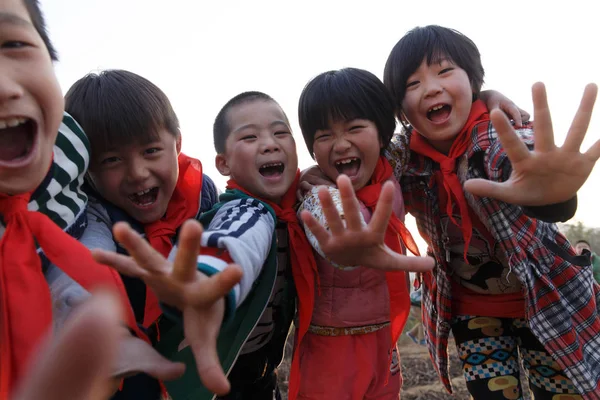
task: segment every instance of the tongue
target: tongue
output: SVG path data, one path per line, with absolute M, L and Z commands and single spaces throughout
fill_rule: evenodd
M 142 195 L 135 195 L 134 198 L 137 203 L 142 204 L 147 204 L 152 203 L 154 202 L 156 198 L 156 194 L 155 190 L 151 190 L 151 191 Z
M 444 107 L 438 110 L 430 112 L 429 117 L 430 120 L 434 122 L 442 122 L 446 120 L 449 117 L 450 113 L 450 107 L 446 106 L 444 106 Z
M 0 160 L 7 162 L 12 161 L 18 158 L 26 155 L 30 148 L 30 133 L 24 128 L 24 124 L 17 127 L 9 128 L 0 130 Z
M 277 167 L 266 167 L 261 170 L 261 174 L 266 177 L 275 177 L 280 175 L 280 169 Z
M 346 164 L 342 164 L 337 167 L 338 171 L 342 174 L 344 174 L 350 177 L 355 176 L 358 172 L 360 165 L 358 162 L 354 161 L 353 162 Z

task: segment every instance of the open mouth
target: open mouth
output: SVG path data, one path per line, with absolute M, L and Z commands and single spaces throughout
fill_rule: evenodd
M 265 164 L 259 168 L 259 173 L 263 176 L 267 178 L 276 178 L 282 175 L 285 169 L 285 165 L 284 164 L 280 162 L 275 162 L 277 163 L 269 163 Z
M 14 117 L 16 118 L 0 119 L 0 162 L 8 164 L 13 164 L 25 160 L 31 154 L 34 147 L 35 141 L 36 125 L 34 121 L 28 118 Z
M 431 121 L 435 123 L 443 122 L 448 119 L 449 116 L 452 109 L 452 107 L 446 104 L 439 104 L 430 108 L 427 112 L 427 118 Z
M 159 191 L 159 187 L 155 187 L 148 189 L 129 195 L 128 198 L 135 204 L 142 207 L 151 205 L 156 202 Z
M 341 160 L 335 162 L 335 167 L 340 174 L 348 175 L 348 177 L 352 177 L 357 175 L 359 171 L 361 164 L 361 158 L 348 158 Z

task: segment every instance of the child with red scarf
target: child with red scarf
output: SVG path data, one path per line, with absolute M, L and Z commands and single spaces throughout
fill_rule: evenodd
M 478 49 L 470 39 L 453 30 L 435 25 L 412 29 L 394 47 L 385 66 L 384 82 L 392 94 L 397 115 L 406 130 L 395 136 L 387 154 L 402 189 L 406 210 L 415 216 L 419 230 L 437 264 L 435 271 L 423 275 L 423 317 L 430 354 L 444 385 L 451 391 L 448 369 L 448 335 L 452 331 L 463 366 L 468 389 L 474 399 L 501 399 L 522 397 L 519 376 L 521 357 L 529 374 L 530 387 L 536 399 L 577 398 L 600 399 L 600 363 L 596 360 L 600 347 L 600 320 L 597 301 L 600 287 L 594 283 L 588 260 L 577 256 L 569 243 L 553 222 L 568 220 L 576 210 L 575 195 L 600 156 L 600 142 L 595 143 L 585 155 L 579 152 L 592 111 L 597 89 L 595 85 L 588 86 L 564 146 L 557 149 L 552 138 L 552 128 L 543 85 L 534 85 L 535 134 L 529 124 L 515 133 L 501 112 L 491 112 L 479 98 L 484 74 Z
M 124 323 L 119 328 L 119 355 L 107 374 L 98 378 L 108 383 L 117 383 L 119 377 L 133 370 L 143 370 L 164 378 L 181 375 L 183 366 L 170 363 L 159 356 L 148 343 L 144 334 L 138 329 L 121 280 L 117 273 L 94 261 L 88 249 L 77 241 L 86 227 L 87 198 L 80 188 L 89 163 L 89 143 L 85 135 L 69 115 L 63 112 L 63 99 L 53 68 L 56 53 L 45 30 L 44 19 L 37 0 L 20 1 L 0 0 L 0 41 L 4 44 L 0 53 L 0 180 L 0 355 L 0 399 L 9 398 L 23 378 L 44 337 L 62 329 L 76 303 L 89 295 L 89 291 L 99 286 L 108 287 L 121 296 Z
M 305 231 L 316 253 L 317 269 L 304 279 L 318 280 L 318 288 L 313 287 L 306 298 L 299 297 L 300 308 L 309 309 L 309 326 L 296 330 L 295 351 L 291 369 L 289 399 L 338 398 L 361 399 L 365 398 L 398 399 L 401 385 L 401 376 L 396 343 L 407 319 L 410 308 L 408 274 L 404 271 L 391 271 L 397 267 L 374 258 L 357 265 L 353 259 L 349 268 L 327 260 L 314 234 Z M 361 224 L 370 222 L 384 182 L 393 181 L 393 170 L 381 151 L 388 145 L 396 125 L 393 102 L 382 82 L 370 72 L 352 68 L 322 73 L 309 82 L 301 94 L 299 106 L 299 121 L 307 147 L 323 173 L 333 182 L 341 174 L 348 176 L 359 200 Z M 404 225 L 404 208 L 399 186 L 395 183 L 393 212 L 385 230 L 385 245 L 392 253 L 403 254 L 407 248 L 415 255 L 419 254 L 418 248 Z M 305 198 L 301 208 L 310 213 L 320 224 L 326 221 L 315 187 Z M 424 258 L 405 258 L 403 267 L 416 271 L 425 271 L 433 266 L 432 260 Z M 330 189 L 337 211 L 344 215 L 337 188 Z
M 184 221 L 198 217 L 216 202 L 217 192 L 210 178 L 203 174 L 200 161 L 181 153 L 181 136 L 178 119 L 166 95 L 153 83 L 134 73 L 122 70 L 110 70 L 95 74 L 89 74 L 75 83 L 65 96 L 65 107 L 83 128 L 90 141 L 92 154 L 87 180 L 87 191 L 91 199 L 87 217 L 90 224 L 79 241 L 92 249 L 99 248 L 124 254 L 128 252 L 113 238 L 112 227 L 117 221 L 125 221 L 144 236 L 154 248 L 166 257 L 171 250 Z M 122 276 L 137 321 L 156 344 L 161 330 L 169 327 L 169 320 L 161 318 L 162 313 L 157 297 L 140 279 Z M 159 395 L 159 383 L 146 375 L 140 374 L 126 380 L 122 389 L 114 398 L 156 399 Z

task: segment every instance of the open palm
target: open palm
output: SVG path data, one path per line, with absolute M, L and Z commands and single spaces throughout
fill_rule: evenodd
M 322 225 L 306 210 L 301 213 L 301 217 L 306 226 L 314 235 L 326 257 L 338 265 L 355 266 L 361 266 L 385 270 L 400 270 L 418 272 L 422 272 L 432 269 L 434 265 L 433 259 L 428 257 L 410 257 L 395 252 L 385 245 L 384 240 L 392 209 L 394 191 L 393 184 L 388 183 L 384 185 L 376 208 L 370 221 L 365 227 L 362 223 L 359 205 L 350 180 L 347 176 L 341 175 L 337 180 L 337 184 L 340 194 L 344 215 L 344 220 L 342 220 L 327 188 L 321 187 L 318 194 L 321 205 L 329 230 Z
M 488 181 L 483 179 L 473 179 L 465 182 L 465 189 L 478 196 L 494 198 L 509 203 L 524 206 L 539 206 L 564 202 L 574 197 L 589 176 L 596 162 L 600 157 L 600 140 L 596 141 L 587 152 L 581 153 L 580 148 L 589 125 L 598 89 L 594 83 L 586 86 L 583 97 L 569 130 L 565 141 L 562 147 L 556 147 L 554 140 L 554 134 L 544 84 L 536 83 L 532 89 L 534 108 L 534 150 L 530 152 L 510 124 L 503 112 L 496 110 L 491 112 L 490 117 L 503 147 L 512 165 L 512 171 L 508 180 L 501 183 Z
M 200 378 L 207 389 L 218 394 L 226 394 L 229 390 L 229 384 L 220 364 L 216 349 L 216 344 L 225 310 L 224 298 L 241 278 L 242 274 L 241 269 L 235 265 L 231 265 L 221 272 L 208 277 L 197 270 L 197 257 L 200 251 L 200 241 L 203 230 L 201 225 L 193 219 L 183 224 L 179 238 L 178 249 L 173 264 L 166 259 L 126 223 L 116 223 L 113 230 L 115 238 L 128 250 L 130 257 L 102 250 L 94 250 L 93 255 L 97 261 L 110 266 L 124 274 L 142 279 L 155 293 L 160 300 L 182 311 L 185 337 L 190 345 L 195 358 Z

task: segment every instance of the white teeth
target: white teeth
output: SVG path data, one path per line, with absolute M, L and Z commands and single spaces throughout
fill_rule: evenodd
M 0 129 L 5 129 L 8 127 L 15 127 L 24 123 L 28 121 L 27 120 L 26 118 L 17 117 L 17 118 L 0 119 Z
M 284 164 L 280 163 L 269 163 L 264 165 L 260 168 L 275 167 L 281 166 Z
M 358 160 L 358 158 L 352 158 L 350 159 L 346 159 L 339 161 L 338 160 L 335 164 L 337 165 L 344 164 L 350 164 L 350 163 Z
M 441 109 L 445 106 L 443 105 L 437 105 L 433 107 L 427 112 L 429 112 L 436 111 Z
M 148 189 L 135 193 L 135 195 L 140 196 L 141 196 L 150 192 L 153 189 Z

